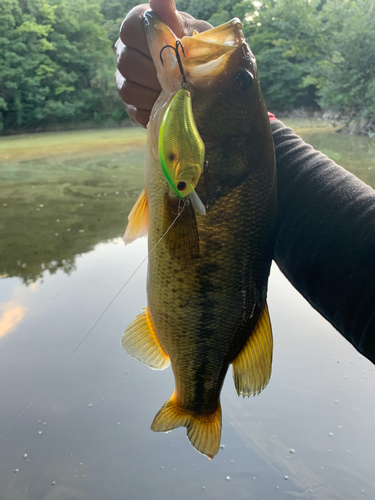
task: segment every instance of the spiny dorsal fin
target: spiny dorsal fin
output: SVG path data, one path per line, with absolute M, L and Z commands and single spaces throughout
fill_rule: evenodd
M 148 233 L 148 202 L 146 192 L 144 188 L 138 198 L 128 217 L 128 223 L 123 239 L 126 245 L 131 243 L 138 238 L 143 236 Z
M 141 361 L 153 369 L 158 370 L 164 370 L 169 366 L 170 362 L 169 357 L 162 348 L 156 336 L 147 306 L 140 315 L 136 317 L 134 321 L 127 327 L 121 339 L 121 345 L 131 356 Z
M 208 414 L 197 415 L 177 405 L 175 399 L 174 394 L 164 405 L 155 417 L 151 427 L 152 430 L 158 432 L 167 432 L 179 427 L 187 427 L 187 437 L 196 450 L 210 459 L 213 459 L 218 452 L 220 444 L 222 421 L 221 405 L 219 403 L 215 412 Z
M 238 395 L 248 396 L 259 394 L 265 387 L 268 383 L 271 373 L 273 342 L 271 325 L 268 311 L 267 302 L 264 307 L 256 326 L 242 350 L 232 363 L 234 382 Z

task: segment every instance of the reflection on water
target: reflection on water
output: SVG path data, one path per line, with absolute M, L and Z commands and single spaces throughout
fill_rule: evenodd
M 126 225 L 126 217 L 133 205 L 143 185 L 143 162 L 145 139 L 145 132 L 136 128 L 115 130 L 72 132 L 0 138 L 0 256 L 0 277 L 19 276 L 26 283 L 30 283 L 41 277 L 46 269 L 52 274 L 61 268 L 68 274 L 75 270 L 75 256 L 88 251 L 96 244 L 121 235 Z M 325 153 L 371 186 L 375 187 L 375 141 L 366 137 L 348 136 L 334 133 L 332 128 L 307 128 L 305 121 L 296 122 L 295 130 L 308 142 Z
M 44 193 L 43 204 L 32 229 L 24 203 L 35 208 L 32 187 L 26 183 L 31 193 L 16 176 L 11 184 L 11 168 L 0 173 L 7 180 L 5 201 L 3 187 L 0 195 L 12 212 L 0 219 L 2 267 L 0 274 L 10 274 L 0 281 L 0 327 L 3 334 L 0 340 L 0 435 L 46 386 L 45 390 L 0 440 L 0 500 L 52 500 L 163 499 L 167 496 L 181 500 L 192 499 L 334 500 L 373 499 L 375 488 L 373 465 L 375 410 L 375 371 L 373 365 L 361 356 L 322 318 L 298 294 L 274 266 L 270 280 L 269 303 L 275 338 L 274 368 L 270 384 L 258 398 L 238 399 L 229 373 L 222 394 L 223 422 L 222 449 L 212 462 L 196 453 L 187 441 L 185 428 L 166 435 L 154 433 L 149 428 L 154 416 L 173 391 L 172 371 L 155 372 L 128 356 L 119 346 L 123 330 L 146 304 L 145 284 L 147 264 L 143 265 L 76 352 L 72 354 L 104 309 L 146 255 L 146 240 L 142 239 L 125 248 L 118 236 L 124 230 L 124 219 L 141 187 L 142 178 L 141 164 L 141 151 L 116 152 L 117 180 L 108 180 L 110 156 L 94 169 L 84 167 L 98 159 L 85 155 L 70 168 L 60 159 L 54 175 L 60 180 L 48 186 L 48 175 L 39 177 L 39 189 Z M 73 230 L 72 218 L 77 221 L 76 232 L 63 240 L 54 241 L 57 223 Z M 40 165 L 53 175 L 52 160 L 37 161 L 26 166 Z M 27 242 L 12 227 L 21 223 L 29 238 Z M 54 198 L 65 178 L 71 187 Z M 99 188 L 93 184 L 110 183 Z M 87 176 L 92 184 L 83 184 Z
M 346 169 L 354 174 L 367 184 L 375 188 L 375 138 L 371 139 L 366 136 L 358 136 L 335 133 L 333 128 L 324 123 L 319 127 L 312 127 L 308 120 L 303 120 L 291 122 L 285 120 L 286 124 L 290 125 L 306 142 L 310 144 L 316 149 L 322 152 Z M 317 122 L 312 122 L 314 126 Z
M 89 251 L 97 243 L 123 234 L 127 216 L 141 188 L 143 181 L 143 153 L 145 141 L 145 131 L 136 129 L 108 131 L 93 131 L 58 134 L 45 134 L 7 138 L 0 138 L 0 234 L 7 236 L 0 238 L 0 275 L 19 276 L 26 282 L 30 282 L 42 276 L 44 270 L 48 269 L 51 274 L 62 268 L 68 274 L 75 269 L 75 255 Z
M 0 338 L 4 336 L 13 331 L 22 320 L 26 313 L 27 309 L 21 305 L 14 301 L 10 301 L 1 306 L 0 311 Z

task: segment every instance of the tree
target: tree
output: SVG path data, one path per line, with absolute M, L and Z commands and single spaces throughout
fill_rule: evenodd
M 321 22 L 325 33 L 333 33 L 333 36 L 326 36 L 326 43 L 322 48 L 322 57 L 317 66 L 317 72 L 319 76 L 318 91 L 322 106 L 331 108 L 348 113 L 371 117 L 375 116 L 375 0 L 344 1 L 331 0 L 326 2 L 320 16 Z
M 123 18 L 131 8 L 138 4 L 138 0 L 0 0 L 0 130 L 10 131 L 61 124 L 66 126 L 74 122 L 116 120 L 124 118 L 126 114 L 117 94 L 114 81 L 115 61 L 113 47 Z M 262 90 L 268 107 L 278 112 L 300 106 L 329 108 L 372 122 L 375 111 L 375 0 L 234 0 L 176 0 L 177 7 L 216 26 L 236 16 L 241 19 L 244 33 L 257 59 Z
M 263 94 L 268 107 L 276 111 L 282 111 L 301 106 L 317 108 L 317 104 L 315 100 L 315 85 L 306 79 L 310 73 L 312 61 L 317 57 L 315 31 L 316 21 L 315 16 L 319 1 L 293 0 L 285 0 L 258 2 L 245 0 L 233 6 L 233 14 L 241 18 L 243 23 L 243 30 L 249 44 L 257 59 L 258 70 Z
M 281 110 L 302 105 L 316 105 L 352 115 L 373 118 L 375 111 L 375 0 L 270 0 L 255 2 L 244 0 L 234 6 L 232 12 L 242 18 L 244 25 L 244 32 L 257 58 L 261 84 L 268 106 Z
M 10 129 L 44 126 L 56 123 L 69 123 L 74 121 L 99 120 L 110 114 L 112 103 L 112 111 L 123 108 L 116 103 L 116 108 L 109 98 L 108 91 L 112 84 L 111 93 L 116 97 L 113 75 L 115 67 L 115 60 L 110 41 L 107 35 L 99 2 L 83 0 L 50 0 L 49 4 L 43 0 L 3 0 L 0 4 L 0 108 L 3 128 Z

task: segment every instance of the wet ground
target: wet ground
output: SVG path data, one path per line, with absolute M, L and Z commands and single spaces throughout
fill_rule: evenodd
M 153 433 L 149 427 L 156 413 L 173 391 L 172 371 L 155 372 L 126 355 L 119 343 L 123 330 L 146 304 L 145 283 L 147 266 L 145 262 L 92 330 L 93 325 L 147 254 L 145 238 L 125 248 L 120 237 L 126 224 L 126 217 L 142 186 L 144 132 L 133 129 L 71 133 L 0 139 L 0 276 L 0 401 L 0 500 L 94 500 L 187 499 L 374 500 L 375 486 L 373 459 L 375 446 L 375 368 L 317 314 L 274 267 L 270 279 L 269 304 L 275 343 L 273 374 L 269 385 L 258 398 L 238 399 L 229 373 L 222 394 L 223 422 L 222 449 L 212 462 L 196 453 L 187 440 L 185 429 L 177 429 L 168 435 Z M 335 146 L 337 134 L 303 128 L 302 134 L 317 147 L 343 156 L 338 161 L 375 187 L 373 143 L 361 137 L 345 150 L 348 139 Z M 357 153 L 357 172 L 354 167 Z

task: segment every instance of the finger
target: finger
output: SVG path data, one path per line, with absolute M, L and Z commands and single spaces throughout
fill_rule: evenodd
M 152 61 L 141 53 L 133 49 L 126 47 L 121 41 L 121 46 L 118 47 L 117 54 L 117 60 L 118 62 L 117 67 L 119 71 L 125 79 L 132 82 L 160 93 L 161 89 L 157 76 L 156 69 Z
M 150 0 L 150 8 L 154 11 L 156 15 L 159 19 L 170 27 L 177 37 L 182 37 L 184 34 L 184 24 L 180 14 L 177 10 L 174 0 Z
M 116 71 L 116 84 L 120 95 L 124 102 L 125 102 L 129 105 L 132 105 L 139 109 L 151 110 L 155 101 L 159 95 L 159 92 L 137 84 L 127 80 L 123 77 L 119 71 Z
M 157 16 L 172 29 L 176 36 L 181 37 L 185 35 L 192 36 L 194 29 L 198 32 L 203 32 L 213 27 L 205 21 L 197 20 L 187 13 L 177 12 L 174 0 L 151 0 L 149 4 L 138 5 L 129 12 L 122 24 L 120 30 L 120 38 L 125 45 L 137 50 L 150 58 L 151 57 L 144 29 L 143 13 L 147 10 L 152 8 Z
M 142 53 L 147 57 L 151 59 L 151 55 L 149 50 L 143 23 L 144 23 L 143 16 L 144 12 L 150 8 L 148 4 L 142 4 L 132 9 L 125 18 L 120 28 L 120 38 L 124 45 L 137 50 Z
M 128 105 L 125 104 L 125 108 L 132 122 L 145 128 L 146 128 L 150 117 L 150 111 L 146 110 L 138 109 L 136 107 Z
M 125 46 L 120 38 L 118 38 L 114 46 L 114 47 L 116 54 L 117 64 L 118 62 L 120 57 L 123 50 Z
M 140 109 L 139 111 L 137 108 L 135 116 L 138 123 L 144 127 L 146 128 L 149 120 L 150 118 L 150 111 Z
M 183 19 L 184 25 L 184 34 L 188 36 L 192 36 L 195 29 L 198 33 L 200 33 L 206 31 L 214 27 L 211 24 L 206 21 L 201 20 L 197 20 L 188 14 L 184 13 L 180 13 Z
M 199 33 L 207 30 L 213 27 L 207 22 L 198 20 L 186 13 L 177 11 L 174 0 L 150 0 L 150 7 L 159 18 L 163 22 L 168 25 L 177 37 L 181 38 L 186 35 L 191 36 L 195 30 Z

